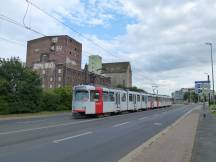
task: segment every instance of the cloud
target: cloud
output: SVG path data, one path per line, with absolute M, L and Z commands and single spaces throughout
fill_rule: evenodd
M 77 25 L 78 27 L 95 29 L 94 32 L 90 31 L 85 31 L 85 36 L 98 44 L 107 50 L 102 49 L 76 34 L 48 17 L 36 9 L 31 8 L 26 18 L 26 23 L 38 30 L 48 35 L 63 34 L 68 34 L 83 43 L 83 64 L 87 63 L 88 55 L 93 54 L 98 54 L 102 56 L 104 62 L 125 61 L 130 61 L 132 66 L 133 76 L 133 84 L 152 92 L 152 85 L 159 85 L 159 92 L 169 94 L 176 89 L 183 87 L 190 87 L 194 86 L 194 80 L 202 80 L 206 78 L 204 72 L 211 73 L 210 62 L 210 48 L 204 44 L 208 41 L 215 42 L 216 34 L 215 30 L 216 26 L 216 17 L 215 13 L 216 7 L 216 2 L 212 0 L 158 0 L 152 1 L 132 0 L 95 0 L 83 1 L 75 0 L 71 1 L 57 0 L 47 1 L 37 0 L 36 3 L 48 12 L 58 17 L 63 21 L 72 25 Z M 111 40 L 102 39 L 97 33 L 96 27 L 103 26 L 104 33 L 108 30 L 116 30 L 111 28 L 106 28 L 106 26 L 112 26 L 112 20 L 121 21 L 118 14 L 124 15 L 136 21 L 125 26 L 126 33 L 114 36 Z M 38 35 L 0 20 L 0 32 L 2 36 L 24 42 L 32 38 L 40 37 Z M 1 4 L 0 8 L 0 12 L 22 22 L 23 15 L 27 6 L 25 2 L 8 0 Z M 25 61 L 26 48 L 1 41 L 0 46 L 2 50 L 0 57 L 20 56 Z

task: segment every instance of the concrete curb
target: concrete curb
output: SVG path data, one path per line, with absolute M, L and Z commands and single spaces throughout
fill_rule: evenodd
M 17 120 L 22 119 L 32 119 L 39 118 L 43 117 L 41 118 L 45 117 L 58 116 L 60 114 L 67 113 L 71 112 L 69 111 L 67 112 L 58 112 L 51 114 L 42 114 L 28 115 L 24 116 L 12 117 L 6 117 L 0 118 L 0 121 Z
M 142 144 L 138 147 L 129 153 L 117 162 L 128 162 L 132 160 L 140 153 L 142 152 L 142 150 L 149 147 L 155 142 L 162 136 L 166 134 L 167 132 L 178 124 L 184 119 L 193 111 L 198 109 L 200 108 L 195 108 L 191 110 L 186 113 L 178 119 L 172 124 L 164 129 L 160 132 L 154 136 L 152 137 L 144 143 Z

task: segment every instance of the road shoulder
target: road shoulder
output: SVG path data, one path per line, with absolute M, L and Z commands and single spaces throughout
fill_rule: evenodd
M 170 161 L 181 162 L 189 162 L 191 159 L 192 151 L 197 128 L 200 111 L 200 107 L 198 107 L 189 113 L 187 113 L 170 126 L 150 139 L 146 142 L 137 148 L 121 159 L 120 158 L 119 162 L 159 162 L 157 161 L 164 162 Z

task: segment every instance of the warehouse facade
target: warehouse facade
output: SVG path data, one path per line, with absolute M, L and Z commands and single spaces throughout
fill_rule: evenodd
M 107 86 L 111 86 L 111 81 L 109 77 L 105 77 L 100 75 L 88 72 L 88 69 L 81 69 L 82 51 L 82 44 L 70 37 L 66 35 L 61 35 L 57 36 L 47 36 L 40 38 L 28 41 L 27 44 L 27 50 L 26 65 L 36 71 L 37 71 L 41 78 L 42 83 L 42 87 L 46 89 L 51 88 L 55 88 L 65 86 L 74 86 L 80 84 L 95 84 Z

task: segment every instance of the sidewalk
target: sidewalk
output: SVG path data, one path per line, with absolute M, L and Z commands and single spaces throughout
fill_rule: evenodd
M 198 107 L 198 108 L 189 113 L 178 120 L 174 124 L 146 142 L 142 145 L 121 159 L 119 162 L 188 162 L 192 159 L 191 158 L 196 132 L 196 130 L 198 123 L 200 111 L 200 107 Z
M 195 142 L 192 157 L 192 162 L 216 162 L 216 117 L 214 116 L 209 112 L 207 112 L 206 118 L 202 118 L 204 117 L 200 115 L 199 124 L 198 123 L 197 134 L 195 140 Z

